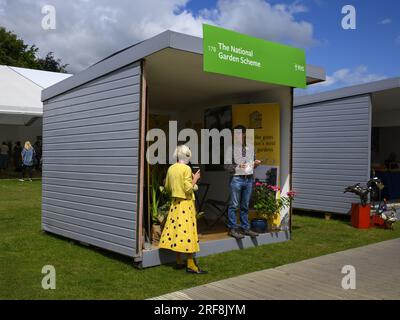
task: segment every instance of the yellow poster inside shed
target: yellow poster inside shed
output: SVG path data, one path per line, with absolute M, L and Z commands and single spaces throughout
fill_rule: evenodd
M 242 125 L 249 129 L 254 129 L 255 149 L 257 159 L 262 160 L 262 165 L 267 166 L 280 167 L 280 105 L 276 103 L 271 103 L 267 104 L 263 103 L 261 104 L 241 104 L 232 106 L 232 122 L 233 126 Z

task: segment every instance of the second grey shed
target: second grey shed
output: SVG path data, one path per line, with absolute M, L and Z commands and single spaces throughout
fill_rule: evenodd
M 357 183 L 365 184 L 371 177 L 371 170 L 376 168 L 377 177 L 386 159 L 392 151 L 400 155 L 400 144 L 396 141 L 400 135 L 400 77 L 385 80 L 349 87 L 323 93 L 306 96 L 297 96 L 294 101 L 293 148 L 293 187 L 299 193 L 294 202 L 294 208 L 332 213 L 347 214 L 351 207 L 351 202 L 359 202 L 355 195 L 343 193 L 345 186 Z M 393 195 L 391 201 L 399 201 L 397 182 L 399 173 L 393 172 L 389 173 L 382 169 L 381 176 L 393 180 L 385 186 Z

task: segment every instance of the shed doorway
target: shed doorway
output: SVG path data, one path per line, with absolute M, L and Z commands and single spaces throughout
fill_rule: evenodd
M 208 117 L 214 112 L 220 114 L 221 123 L 217 126 L 220 130 L 224 128 L 232 129 L 232 118 L 231 114 L 232 106 L 241 104 L 276 103 L 281 106 L 283 116 L 275 121 L 282 124 L 282 153 L 286 155 L 281 165 L 281 176 L 276 178 L 281 182 L 282 187 L 290 188 L 290 177 L 289 173 L 290 153 L 291 98 L 291 88 L 203 72 L 202 61 L 202 55 L 168 48 L 149 56 L 144 63 L 144 72 L 147 86 L 146 103 L 146 133 L 149 129 L 156 128 L 168 132 L 168 121 L 177 121 L 177 132 L 187 127 L 198 131 L 209 128 Z M 203 216 L 198 219 L 198 229 L 200 245 L 206 243 L 216 245 L 219 240 L 224 240 L 229 238 L 223 210 L 223 204 L 228 202 L 229 196 L 229 174 L 223 169 L 223 165 L 209 165 L 199 164 L 201 172 L 201 182 L 196 193 L 198 211 L 203 212 Z M 145 250 L 158 250 L 158 243 L 154 236 L 152 210 L 153 201 L 152 196 L 152 188 L 158 188 L 157 184 L 153 185 L 152 180 L 163 181 L 168 165 L 149 165 L 146 161 L 144 171 L 144 188 L 143 227 L 145 236 L 143 246 Z M 211 204 L 213 200 L 219 202 L 219 210 Z M 251 210 L 248 215 L 250 219 L 255 215 Z
M 400 88 L 392 89 L 378 92 L 372 94 L 372 122 L 371 145 L 371 175 L 380 178 L 385 186 L 382 192 L 382 198 L 384 198 L 390 203 L 400 204 L 400 142 L 398 138 L 400 135 L 400 107 L 398 103 L 400 100 Z

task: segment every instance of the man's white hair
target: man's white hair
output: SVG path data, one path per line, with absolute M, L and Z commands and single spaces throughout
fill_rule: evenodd
M 190 160 L 192 156 L 192 155 L 191 151 L 189 147 L 185 145 L 181 145 L 177 146 L 174 152 L 174 158 L 185 163 L 188 163 Z

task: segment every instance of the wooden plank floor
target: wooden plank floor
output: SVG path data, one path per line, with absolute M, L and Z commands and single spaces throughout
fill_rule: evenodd
M 312 299 L 324 300 L 363 299 L 400 299 L 400 238 L 367 246 L 344 251 L 270 269 L 264 270 L 195 287 L 153 298 L 157 300 L 230 300 L 234 299 L 243 300 L 250 299 L 254 300 L 293 299 L 303 300 Z M 344 290 L 341 285 L 344 276 L 341 272 L 344 265 L 351 265 L 355 267 L 356 273 L 356 290 Z

